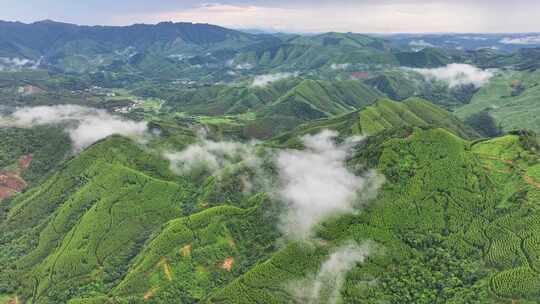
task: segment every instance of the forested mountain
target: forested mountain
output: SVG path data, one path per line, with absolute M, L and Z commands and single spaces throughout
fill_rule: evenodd
M 489 48 L 485 46 L 529 39 L 525 34 L 417 35 L 381 36 L 334 32 L 311 35 L 287 34 L 252 34 L 206 24 L 179 23 L 139 24 L 128 26 L 84 26 L 48 21 L 32 23 L 0 22 L 0 299 L 0 304 L 255 303 L 374 303 L 532 304 L 540 302 L 540 142 L 540 99 L 539 49 L 533 46 Z
M 102 26 L 82 26 L 46 20 L 30 24 L 14 22 L 0 22 L 0 39 L 3 55 L 39 58 L 38 56 L 55 56 L 68 55 L 69 51 L 79 54 L 83 53 L 93 53 L 97 54 L 118 51 L 130 48 L 140 51 L 145 51 L 152 48 L 166 52 L 191 46 L 211 46 L 230 41 L 250 43 L 262 40 L 264 36 L 257 36 L 212 25 L 204 24 L 180 23 L 165 22 L 154 25 L 140 24 L 122 27 Z M 9 53 L 10 49 L 15 52 Z

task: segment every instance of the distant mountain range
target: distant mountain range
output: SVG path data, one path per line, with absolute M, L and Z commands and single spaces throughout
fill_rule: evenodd
M 312 35 L 249 33 L 206 24 L 170 23 L 118 27 L 86 26 L 46 21 L 29 24 L 0 21 L 0 303 L 134 304 L 201 303 L 205 304 L 344 303 L 382 303 L 477 304 L 540 303 L 540 138 L 533 132 L 540 132 L 540 46 L 534 34 L 496 35 L 406 35 L 378 36 L 348 33 L 327 33 Z
M 313 35 L 251 33 L 205 24 L 163 22 L 155 25 L 139 24 L 128 26 L 82 26 L 46 20 L 30 24 L 0 21 L 0 69 L 43 68 L 51 71 L 71 74 L 110 73 L 128 83 L 133 83 L 133 75 L 146 79 L 172 80 L 187 77 L 191 79 L 219 82 L 233 75 L 257 74 L 277 71 L 312 71 L 316 69 L 328 69 L 339 70 L 354 63 L 360 71 L 379 69 L 385 66 L 433 67 L 442 66 L 452 62 L 478 62 L 478 66 L 485 62 L 512 63 L 511 54 L 505 54 L 519 48 L 540 46 L 540 36 L 533 34 L 491 35 L 405 35 L 377 36 L 349 33 L 328 33 Z
M 18 55 L 22 57 L 38 58 L 35 56 L 52 56 L 67 52 L 71 48 L 76 48 L 80 52 L 104 53 L 129 48 L 133 48 L 139 52 L 153 48 L 169 51 L 189 45 L 194 46 L 207 46 L 214 45 L 228 41 L 236 41 L 239 47 L 245 43 L 252 43 L 268 39 L 270 36 L 254 35 L 217 26 L 205 24 L 181 23 L 164 22 L 155 25 L 137 24 L 129 26 L 83 26 L 46 20 L 29 24 L 17 22 L 6 22 L 0 21 L 0 48 L 4 55 Z

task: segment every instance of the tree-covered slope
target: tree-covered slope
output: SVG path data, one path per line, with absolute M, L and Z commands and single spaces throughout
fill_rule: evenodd
M 20 128 L 10 128 L 2 127 L 0 130 L 0 141 L 2 144 L 0 147 L 0 169 L 8 169 L 16 165 L 18 160 L 24 156 L 31 156 L 31 160 L 24 172 L 21 176 L 30 183 L 34 183 L 53 169 L 69 154 L 71 147 L 68 136 L 60 128 L 48 127 L 24 129 Z
M 443 66 L 447 64 L 452 62 L 452 58 L 447 54 L 443 51 L 435 48 L 426 48 L 416 52 L 412 51 L 408 52 L 400 52 L 396 53 L 397 59 L 401 66 L 412 67 L 422 67 L 431 68 Z
M 275 101 L 285 94 L 300 83 L 302 79 L 291 78 L 271 83 L 265 86 L 252 86 L 247 84 L 231 85 L 220 85 L 190 88 L 169 92 L 166 96 L 168 106 L 177 111 L 185 112 L 202 115 L 215 115 L 240 114 L 261 109 Z
M 325 129 L 332 129 L 338 131 L 342 136 L 363 135 L 374 135 L 386 131 L 407 127 L 439 127 L 444 128 L 463 138 L 474 138 L 478 136 L 476 132 L 457 118 L 451 113 L 436 106 L 423 99 L 417 98 L 410 98 L 402 102 L 397 102 L 386 99 L 381 99 L 366 108 L 336 117 L 309 122 L 300 126 L 291 132 L 280 135 L 274 138 L 271 142 L 282 144 L 286 143 L 289 144 L 296 142 L 300 136 L 315 133 Z
M 0 261 L 4 270 L 0 278 L 2 291 L 34 303 L 240 303 L 291 303 L 307 301 L 310 297 L 297 288 L 313 279 L 323 263 L 335 249 L 352 241 L 359 243 L 369 242 L 373 250 L 363 263 L 357 263 L 343 278 L 343 285 L 336 293 L 347 303 L 504 303 L 509 299 L 530 300 L 538 299 L 537 247 L 536 234 L 540 212 L 535 204 L 540 196 L 537 145 L 529 132 L 470 143 L 456 135 L 462 126 L 446 112 L 417 99 L 403 103 L 383 101 L 354 114 L 386 122 L 382 128 L 370 121 L 372 133 L 366 141 L 355 146 L 347 162 L 353 172 L 373 168 L 387 179 L 374 200 L 360 212 L 328 219 L 316 227 L 315 239 L 309 242 L 283 240 L 278 229 L 280 209 L 273 197 L 262 193 L 249 194 L 242 190 L 245 177 L 239 163 L 226 168 L 219 175 L 205 176 L 176 175 L 169 171 L 168 162 L 142 149 L 129 140 L 115 136 L 97 143 L 68 162 L 41 185 L 15 197 L 1 220 Z M 341 140 L 363 131 L 361 116 L 354 127 L 351 121 L 341 124 Z M 323 287 L 321 298 L 332 299 L 336 294 Z M 452 132 L 428 124 L 447 126 Z
M 185 44 L 196 46 L 213 45 L 224 42 L 229 39 L 234 39 L 237 43 L 253 41 L 257 41 L 256 36 L 207 24 L 177 23 L 165 22 L 154 25 L 141 24 L 123 27 L 103 26 L 81 26 L 51 21 L 42 21 L 30 24 L 15 22 L 0 22 L 0 35 L 4 57 L 22 57 L 37 58 L 41 56 L 69 55 L 70 52 L 88 55 L 92 55 L 116 50 L 120 51 L 130 47 L 140 50 L 145 50 L 152 47 L 167 49 L 181 48 Z M 8 53 L 10 47 L 19 51 L 19 53 Z
M 244 64 L 248 63 L 255 67 L 268 69 L 297 70 L 303 71 L 313 69 L 317 69 L 332 63 L 359 63 L 367 65 L 388 65 L 397 64 L 396 58 L 390 51 L 390 46 L 388 42 L 383 39 L 359 34 L 347 33 L 326 33 L 313 36 L 295 36 L 280 43 L 264 44 L 258 44 L 247 47 L 243 50 L 235 57 L 234 62 L 238 64 Z
M 363 108 L 373 103 L 376 99 L 380 97 L 379 93 L 360 82 L 356 81 L 328 81 L 304 80 L 297 85 L 268 105 L 256 112 L 258 119 L 249 124 L 246 128 L 252 132 L 257 132 L 257 130 L 266 130 L 266 136 L 278 134 L 284 131 L 290 130 L 300 124 L 311 120 L 330 117 Z
M 3 214 L 6 204 L 3 200 L 8 198 L 30 186 L 34 186 L 44 179 L 45 176 L 55 169 L 57 169 L 59 164 L 69 155 L 71 148 L 68 136 L 60 128 L 48 127 L 22 129 L 24 128 L 16 128 L 0 127 L 0 141 L 2 144 L 0 147 L 0 214 Z
M 487 112 L 504 131 L 511 131 L 526 128 L 536 131 L 540 131 L 540 105 L 538 101 L 538 97 L 540 92 L 540 71 L 507 71 L 496 75 L 489 83 L 474 94 L 470 103 L 461 107 L 456 110 L 456 114 L 460 117 L 465 119 L 479 113 Z
M 67 163 L 60 170 L 41 185 L 15 197 L 11 202 L 9 211 L 2 217 L 0 225 L 2 232 L 2 252 L 12 252 L 12 255 L 2 256 L 2 268 L 11 270 L 2 273 L 2 288 L 14 283 L 16 278 L 23 284 L 29 298 L 35 303 L 64 302 L 93 284 L 94 288 L 104 288 L 122 276 L 128 264 L 155 229 L 160 227 L 163 222 L 180 214 L 183 204 L 189 199 L 190 185 L 180 180 L 173 182 L 164 180 L 165 176 L 169 181 L 172 175 L 169 171 L 167 162 L 145 153 L 129 140 L 118 137 L 112 137 L 93 146 Z
M 323 241 L 318 245 L 292 244 L 208 298 L 208 303 L 293 303 L 297 300 L 294 283 L 317 271 L 321 262 L 331 248 L 351 239 L 360 242 L 367 240 L 375 241 L 384 249 L 375 253 L 348 273 L 340 293 L 344 303 L 505 303 L 512 299 L 532 303 L 538 298 L 539 276 L 536 270 L 538 249 L 536 243 L 539 210 L 535 206 L 540 190 L 538 182 L 524 175 L 538 166 L 538 155 L 522 146 L 523 137 L 510 136 L 472 144 L 442 129 L 416 130 L 405 128 L 393 139 L 383 139 L 387 136 L 373 136 L 351 161 L 352 166 L 362 164 L 367 161 L 385 175 L 387 180 L 376 201 L 362 213 L 326 222 L 320 227 L 318 235 Z

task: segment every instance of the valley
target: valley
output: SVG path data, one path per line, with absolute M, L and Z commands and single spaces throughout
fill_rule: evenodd
M 538 46 L 517 47 L 506 42 L 529 37 L 511 34 L 373 35 L 334 32 L 311 34 L 255 34 L 207 24 L 167 22 L 126 26 L 81 26 L 47 20 L 34 23 L 0 22 L 0 284 L 0 304 L 11 304 L 244 303 L 455 303 L 538 303 L 540 299 L 540 83 Z

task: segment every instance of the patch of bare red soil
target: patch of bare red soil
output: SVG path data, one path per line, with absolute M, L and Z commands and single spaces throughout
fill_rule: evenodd
M 39 94 L 45 92 L 43 89 L 34 85 L 28 85 L 30 84 L 23 86 L 23 95 L 30 95 Z
M 234 259 L 233 257 L 229 257 L 225 259 L 221 266 L 224 269 L 228 271 L 231 271 L 234 261 Z
M 153 295 L 157 292 L 158 288 L 152 288 L 152 289 L 148 291 L 143 295 L 143 299 L 146 301 L 147 301 L 152 298 Z
M 364 71 L 358 71 L 351 73 L 352 78 L 357 79 L 362 79 L 362 80 L 370 78 L 369 77 L 369 73 Z
M 16 191 L 12 189 L 2 186 L 0 186 L 0 201 L 13 195 Z
M 20 177 L 21 173 L 29 167 L 32 161 L 32 155 L 25 155 L 20 157 L 18 161 L 18 166 L 17 170 L 11 171 L 0 171 L 0 201 L 9 197 L 23 190 L 27 187 L 27 183 Z
M 7 303 L 8 304 L 19 304 L 20 302 L 19 303 L 19 299 L 16 295 L 16 297 L 10 299 Z

